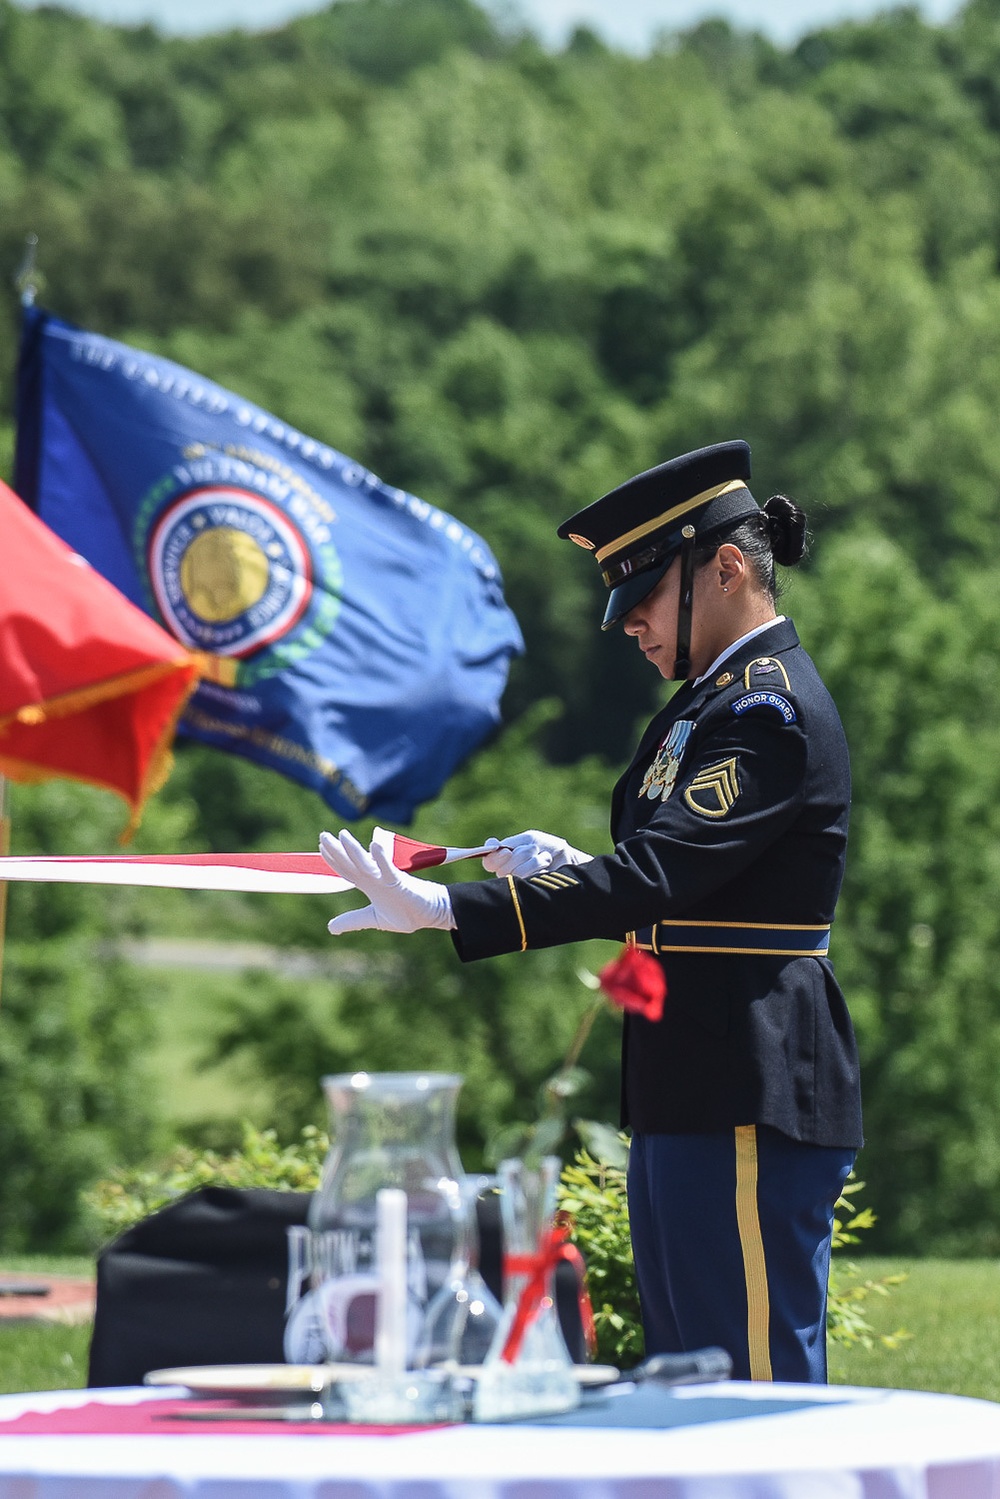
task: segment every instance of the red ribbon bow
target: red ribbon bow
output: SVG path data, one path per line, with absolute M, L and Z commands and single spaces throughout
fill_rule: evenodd
M 592 1358 L 596 1348 L 596 1336 L 592 1306 L 586 1282 L 586 1267 L 580 1251 L 569 1240 L 571 1225 L 563 1215 L 557 1215 L 552 1225 L 541 1235 L 538 1251 L 533 1254 L 508 1254 L 503 1257 L 504 1276 L 528 1276 L 527 1280 L 519 1296 L 513 1320 L 500 1357 L 511 1364 L 517 1357 L 527 1330 L 548 1300 L 547 1281 L 561 1260 L 572 1264 L 576 1273 L 578 1286 L 578 1302 L 588 1353 Z

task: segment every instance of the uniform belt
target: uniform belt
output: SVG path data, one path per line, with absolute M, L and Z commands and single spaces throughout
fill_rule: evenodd
M 811 925 L 753 922 L 680 921 L 665 920 L 630 934 L 630 944 L 653 952 L 722 953 L 738 955 L 793 956 L 805 955 L 823 956 L 828 953 L 831 925 Z

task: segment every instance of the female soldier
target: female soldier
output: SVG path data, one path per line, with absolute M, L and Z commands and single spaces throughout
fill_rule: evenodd
M 485 863 L 499 879 L 446 886 L 398 873 L 376 847 L 369 855 L 348 833 L 320 839 L 327 862 L 371 898 L 371 906 L 333 919 L 329 930 L 450 928 L 463 961 L 601 936 L 626 940 L 657 955 L 669 990 L 662 1021 L 624 1016 L 621 1121 L 630 1128 L 629 1209 L 647 1355 L 721 1345 L 732 1355 L 735 1377 L 822 1382 L 826 1377 L 825 1313 L 833 1207 L 861 1141 L 857 1056 L 850 1019 L 826 953 L 843 872 L 850 794 L 848 752 L 836 709 L 788 619 L 776 615 L 774 563 L 795 564 L 805 552 L 805 517 L 791 501 L 776 495 L 761 509 L 749 491 L 750 453 L 744 442 L 726 442 L 683 455 L 628 481 L 566 522 L 558 533 L 594 551 L 610 596 L 603 628 L 619 621 L 662 675 L 684 683 L 649 726 L 612 799 L 613 853 L 593 858 L 537 830 L 505 838 Z

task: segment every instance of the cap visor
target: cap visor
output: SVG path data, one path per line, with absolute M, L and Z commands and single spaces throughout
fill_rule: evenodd
M 649 595 L 669 569 L 677 554 L 673 553 L 666 560 L 654 567 L 622 582 L 611 591 L 601 629 L 606 631 L 622 619 L 639 603 Z

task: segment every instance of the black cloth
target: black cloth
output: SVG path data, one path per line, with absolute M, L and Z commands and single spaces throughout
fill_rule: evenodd
M 118 1236 L 98 1257 L 96 1307 L 88 1376 L 90 1387 L 141 1384 L 145 1373 L 157 1368 L 284 1361 L 283 1339 L 288 1269 L 287 1228 L 305 1223 L 311 1194 L 287 1191 L 206 1187 L 152 1214 Z
M 614 853 L 526 879 L 494 879 L 451 885 L 457 951 L 464 960 L 599 937 L 618 940 L 662 920 L 749 924 L 755 943 L 771 924 L 806 927 L 832 923 L 843 875 L 850 800 L 850 772 L 846 742 L 835 706 L 789 620 L 781 620 L 743 645 L 701 684 L 685 683 L 647 728 L 631 764 L 614 788 L 611 818 Z M 715 951 L 659 953 L 669 989 L 662 1021 L 624 1017 L 621 1122 L 643 1132 L 704 1133 L 751 1124 L 767 1124 L 802 1142 L 856 1148 L 862 1143 L 858 1062 L 851 1020 L 830 963 L 824 955 L 757 956 Z M 682 738 L 673 786 L 668 765 L 658 795 L 643 794 L 643 785 L 672 729 Z

